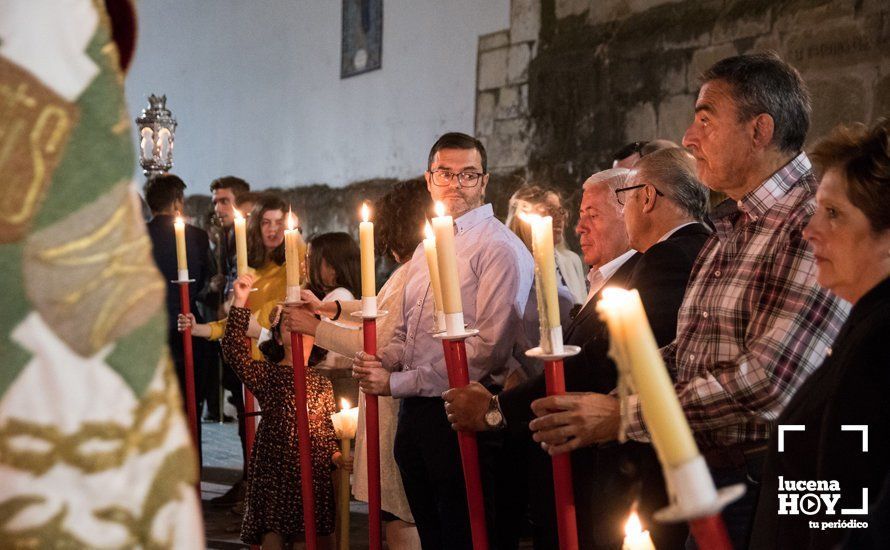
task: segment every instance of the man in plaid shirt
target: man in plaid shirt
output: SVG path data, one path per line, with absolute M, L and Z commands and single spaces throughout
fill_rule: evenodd
M 729 196 L 710 215 L 716 230 L 705 244 L 694 267 L 679 314 L 677 339 L 661 350 L 683 409 L 718 486 L 747 483 L 747 495 L 723 511 L 723 516 L 735 547 L 746 548 L 759 488 L 760 473 L 772 424 L 802 381 L 822 363 L 849 310 L 849 305 L 817 286 L 815 257 L 801 234 L 812 213 L 817 183 L 802 147 L 809 124 L 810 103 L 807 90 L 797 71 L 773 54 L 753 54 L 723 59 L 704 73 L 695 109 L 695 118 L 682 141 L 695 157 L 699 177 L 709 188 Z M 611 396 L 590 393 L 555 407 L 551 397 L 532 404 L 539 416 L 530 427 L 537 432 L 534 437 L 553 453 L 617 438 L 620 417 L 618 400 Z M 628 438 L 648 442 L 649 436 L 642 418 L 638 396 L 628 399 Z M 547 414 L 559 409 L 573 411 L 572 415 Z

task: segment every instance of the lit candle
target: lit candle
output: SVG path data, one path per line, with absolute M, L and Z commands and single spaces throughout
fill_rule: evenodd
M 564 349 L 556 281 L 555 257 L 553 243 L 552 217 L 548 216 L 544 217 L 533 214 L 519 213 L 520 218 L 531 225 L 533 252 L 535 267 L 535 274 L 536 292 L 539 302 L 540 342 L 545 353 L 562 353 Z
M 185 225 L 181 216 L 177 216 L 174 222 L 174 226 L 178 272 L 178 277 L 180 281 L 187 281 L 189 278 L 187 260 L 185 237 Z
M 332 414 L 331 418 L 336 436 L 341 440 L 341 453 L 344 460 L 349 460 L 351 449 L 351 441 L 355 436 L 358 418 L 358 408 L 351 408 L 347 400 L 341 399 L 341 412 Z M 341 469 L 339 504 L 340 526 L 339 549 L 348 550 L 349 546 L 349 517 L 350 485 L 349 473 L 345 469 Z
M 606 320 L 616 361 L 625 363 L 625 372 L 629 371 L 638 394 L 644 419 L 659 456 L 669 467 L 678 467 L 700 457 L 699 452 L 648 322 L 638 292 L 615 288 L 606 288 L 596 308 Z
M 238 209 L 234 208 L 234 223 L 236 250 L 237 266 L 237 275 L 240 276 L 248 273 L 247 245 L 246 236 L 246 220 Z
M 641 523 L 635 510 L 631 514 L 625 526 L 625 538 L 623 543 L 622 550 L 655 550 L 654 544 L 650 536 L 649 531 L 643 531 Z
M 454 243 L 453 220 L 451 216 L 446 216 L 443 203 L 436 201 L 435 208 L 437 216 L 432 219 L 432 225 L 436 243 L 437 261 L 443 300 L 442 305 L 445 314 L 446 330 L 449 335 L 465 333 L 460 290 L 460 284 Z
M 425 237 L 423 242 L 430 278 L 434 302 L 434 308 L 437 330 L 445 330 L 445 320 L 444 316 L 442 290 L 439 274 L 438 263 L 436 248 L 436 241 L 431 227 L 427 221 L 424 230 Z
M 146 127 L 141 130 L 141 140 L 140 144 L 142 152 L 143 159 L 150 160 L 153 158 L 153 153 L 154 143 L 152 139 L 152 133 L 153 133 L 151 128 Z
M 289 210 L 287 218 L 287 224 L 288 228 L 284 231 L 285 241 L 286 292 L 286 302 L 296 302 L 300 301 L 300 234 L 297 228 L 298 222 L 297 217 Z
M 362 313 L 366 316 L 373 316 L 377 314 L 375 272 L 374 243 L 374 234 L 373 223 L 369 221 L 369 209 L 366 203 L 363 203 L 361 210 L 362 221 L 359 227 L 361 262 L 361 279 Z

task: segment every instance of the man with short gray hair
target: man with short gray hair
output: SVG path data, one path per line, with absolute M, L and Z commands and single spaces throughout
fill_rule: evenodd
M 808 157 L 802 150 L 809 124 L 810 105 L 808 91 L 798 72 L 773 53 L 743 55 L 722 59 L 704 73 L 693 120 L 682 141 L 695 157 L 698 176 L 707 187 L 730 197 L 709 214 L 716 230 L 700 252 L 680 310 L 675 341 L 660 350 L 669 371 L 675 378 L 675 390 L 717 487 L 745 483 L 747 494 L 724 509 L 722 515 L 735 548 L 747 548 L 760 484 L 776 483 L 776 479 L 760 480 L 774 422 L 801 384 L 823 361 L 847 315 L 850 306 L 817 285 L 815 257 L 801 233 L 812 215 L 816 183 Z M 599 394 L 597 402 L 601 415 L 590 420 L 595 442 L 615 441 L 622 421 L 617 398 Z M 643 420 L 639 396 L 631 395 L 625 404 L 628 439 L 650 442 L 651 435 Z M 540 423 L 535 438 L 549 446 L 561 446 L 564 438 Z M 545 402 L 535 409 L 546 417 Z M 691 538 L 686 547 L 697 547 Z
M 624 217 L 631 246 L 638 251 L 645 253 L 651 246 L 668 238 L 675 232 L 687 226 L 697 224 L 704 219 L 708 198 L 707 190 L 696 177 L 694 159 L 684 148 L 663 149 L 640 159 L 630 174 L 627 187 L 618 190 L 618 200 L 624 207 Z

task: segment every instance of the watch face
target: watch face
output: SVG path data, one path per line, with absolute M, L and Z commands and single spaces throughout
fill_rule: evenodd
M 502 413 L 496 409 L 486 412 L 485 417 L 485 421 L 487 425 L 491 427 L 495 427 L 501 424 L 502 418 Z

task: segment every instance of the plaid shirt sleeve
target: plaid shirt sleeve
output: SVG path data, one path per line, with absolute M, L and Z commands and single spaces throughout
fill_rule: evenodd
M 719 445 L 768 438 L 769 422 L 774 421 L 804 379 L 820 365 L 843 321 L 848 307 L 815 283 L 816 267 L 813 255 L 802 236 L 802 223 L 785 236 L 785 241 L 758 260 L 772 264 L 758 272 L 758 280 L 738 281 L 740 285 L 760 285 L 758 298 L 747 313 L 746 332 L 738 335 L 740 352 L 732 359 L 697 366 L 693 375 L 684 372 L 676 341 L 662 350 L 668 368 L 677 381 L 675 388 L 692 430 L 698 436 Z M 648 439 L 637 395 L 627 402 L 628 438 L 644 441 Z M 695 348 L 695 338 L 708 338 L 708 330 L 690 337 Z M 691 287 L 707 278 L 706 274 L 693 280 Z

